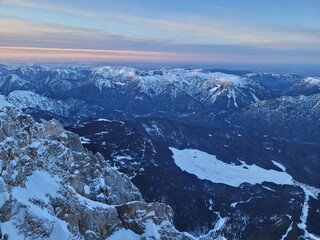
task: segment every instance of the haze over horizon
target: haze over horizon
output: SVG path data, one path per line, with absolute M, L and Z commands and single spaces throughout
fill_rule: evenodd
M 133 62 L 139 63 L 194 64 L 253 64 L 268 65 L 272 64 L 319 65 L 320 61 L 320 1 L 312 0 L 295 0 L 271 1 L 245 0 L 241 1 L 221 0 L 212 1 L 208 0 L 198 1 L 192 0 L 160 1 L 124 0 L 112 2 L 94 0 L 90 1 L 34 0 L 1 0 L 0 5 L 0 62 L 110 62 L 120 63 Z

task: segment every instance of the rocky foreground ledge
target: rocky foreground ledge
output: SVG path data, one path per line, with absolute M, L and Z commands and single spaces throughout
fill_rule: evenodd
M 71 132 L 66 131 L 58 121 L 54 120 L 38 123 L 30 116 L 26 115 L 5 100 L 5 96 L 0 96 L 0 224 L 3 236 L 6 233 L 10 240 L 29 239 L 120 239 L 194 239 L 190 234 L 177 232 L 172 223 L 172 209 L 167 205 L 160 203 L 145 203 L 139 191 L 126 176 L 110 166 L 101 154 L 89 152 L 82 146 L 78 135 Z

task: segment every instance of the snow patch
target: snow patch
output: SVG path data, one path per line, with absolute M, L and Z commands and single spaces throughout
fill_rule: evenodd
M 300 222 L 298 225 L 299 228 L 304 231 L 304 235 L 305 239 L 315 240 L 319 240 L 319 237 L 311 233 L 307 230 L 307 221 L 309 210 L 309 204 L 308 204 L 310 197 L 317 199 L 317 198 L 320 193 L 320 189 L 314 188 L 316 187 L 309 186 L 305 184 L 297 182 L 295 182 L 296 185 L 301 187 L 303 190 L 305 195 L 304 204 L 303 202 L 302 212 L 300 218 Z
M 255 102 L 259 102 L 260 101 L 258 97 L 252 92 L 250 92 Z
M 111 120 L 102 118 L 100 118 L 95 121 L 104 122 L 113 122 Z
M 0 109 L 4 108 L 5 107 L 12 107 L 13 105 L 7 101 L 7 97 L 3 95 L 0 95 Z
M 275 192 L 275 190 L 265 186 L 261 185 L 262 187 L 270 191 Z
M 16 200 L 22 204 L 27 206 L 29 211 L 34 215 L 41 218 L 47 219 L 50 221 L 56 222 L 50 239 L 68 239 L 71 235 L 68 229 L 68 224 L 50 213 L 46 208 L 43 208 L 36 204 L 34 204 L 34 200 L 49 204 L 50 200 L 50 196 L 56 197 L 60 188 L 61 180 L 58 176 L 51 176 L 48 172 L 36 170 L 32 175 L 28 177 L 24 187 L 16 187 L 12 189 L 12 195 Z M 13 228 L 14 224 L 13 222 L 8 222 L 7 225 L 16 232 L 18 232 Z M 16 237 L 18 238 L 13 237 L 12 239 L 25 239 Z M 10 221 L 20 221 L 17 219 L 13 219 Z M 11 239 L 11 234 L 9 234 L 9 235 Z M 3 226 L 3 223 L 0 224 Z
M 280 168 L 283 172 L 286 172 L 286 168 L 281 164 L 277 162 L 272 160 L 272 163 L 276 166 Z
M 214 229 L 212 231 L 216 232 L 222 229 L 226 222 L 227 222 L 228 218 L 226 217 L 221 217 L 220 213 L 219 212 L 215 212 L 217 215 L 218 213 L 218 219 L 214 226 Z
M 151 220 L 147 220 L 145 224 L 145 230 L 143 234 L 141 235 L 139 235 L 135 233 L 131 230 L 127 229 L 121 229 L 115 232 L 110 236 L 109 235 L 108 240 L 120 240 L 125 239 L 132 240 L 149 239 L 160 240 L 161 238 L 159 231 L 161 227 L 161 225 L 157 225 Z
M 0 208 L 2 208 L 2 207 L 7 200 L 9 199 L 9 195 L 8 194 L 5 190 L 5 183 L 3 178 L 1 176 L 0 178 Z
M 84 144 L 90 144 L 91 142 L 92 141 L 88 138 L 81 136 L 80 139 L 81 143 Z
M 247 203 L 251 201 L 252 197 L 248 199 L 249 200 L 236 202 L 231 203 L 231 207 L 234 208 L 239 204 L 246 203 Z
M 292 221 L 288 228 L 286 232 L 281 238 L 280 240 L 285 240 L 288 235 L 288 234 L 292 229 L 293 222 Z
M 188 149 L 180 150 L 170 147 L 170 149 L 173 153 L 173 157 L 176 164 L 178 166 L 183 170 L 187 172 L 195 175 L 200 179 L 205 179 L 215 183 L 221 183 L 236 187 L 240 186 L 243 183 L 255 184 L 265 182 L 272 182 L 278 184 L 286 184 L 293 185 L 292 177 L 285 172 L 264 169 L 254 164 L 250 166 L 243 161 L 240 161 L 241 165 L 228 164 L 219 160 L 214 156 L 196 149 Z
M 140 240 L 140 235 L 136 234 L 136 233 L 129 229 L 120 229 L 112 234 L 112 235 L 108 237 L 108 240 L 119 240 L 121 239 Z
M 48 173 L 44 171 L 35 171 L 32 175 L 27 178 L 27 182 L 25 184 L 25 188 L 19 187 L 14 188 L 12 191 L 12 195 L 22 203 L 26 205 L 30 204 L 29 200 L 32 199 L 37 199 L 41 200 L 45 203 L 49 203 L 49 195 L 53 196 L 57 195 L 57 193 L 59 189 L 59 183 L 61 180 L 56 176 L 53 177 Z
M 1 227 L 3 235 L 4 234 L 8 234 L 10 240 L 12 239 L 15 240 L 24 240 L 27 238 L 24 235 L 20 234 L 19 235 L 19 230 L 18 230 L 13 222 L 14 221 L 9 221 L 5 222 L 1 222 Z

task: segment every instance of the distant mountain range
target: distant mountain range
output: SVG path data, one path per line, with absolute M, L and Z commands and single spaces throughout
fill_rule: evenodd
M 320 141 L 320 137 L 314 134 L 316 130 L 320 130 L 317 121 L 309 128 L 300 129 L 298 125 L 310 125 L 310 121 L 318 119 L 320 112 L 316 94 L 320 94 L 320 77 L 306 77 L 290 74 L 279 74 L 239 72 L 237 76 L 229 71 L 212 72 L 199 69 L 162 69 L 145 71 L 127 67 L 109 67 L 89 68 L 85 67 L 61 68 L 50 68 L 38 65 L 33 66 L 11 67 L 2 66 L 0 74 L 0 93 L 10 95 L 10 99 L 30 113 L 38 112 L 39 117 L 45 118 L 54 116 L 67 125 L 80 120 L 97 116 L 127 119 L 145 116 L 172 118 L 184 122 L 192 122 L 196 125 L 226 125 L 226 119 L 234 125 L 258 131 L 300 141 L 316 142 Z M 306 115 L 295 118 L 284 117 L 294 111 L 293 106 L 300 112 L 300 107 Z M 296 126 L 296 130 L 291 133 L 282 130 L 284 126 Z M 263 110 L 263 116 L 268 116 L 268 124 L 264 124 L 261 114 Z M 263 128 L 255 127 L 263 124 Z M 275 107 L 281 105 L 281 109 Z

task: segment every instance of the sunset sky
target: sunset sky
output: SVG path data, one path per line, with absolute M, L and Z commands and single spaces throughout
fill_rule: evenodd
M 66 62 L 70 61 L 115 62 L 195 63 L 204 63 L 295 64 L 320 64 L 320 0 L 314 0 L 160 0 L 119 0 L 115 1 L 97 0 L 86 1 L 82 0 L 0 0 L 0 62 Z

